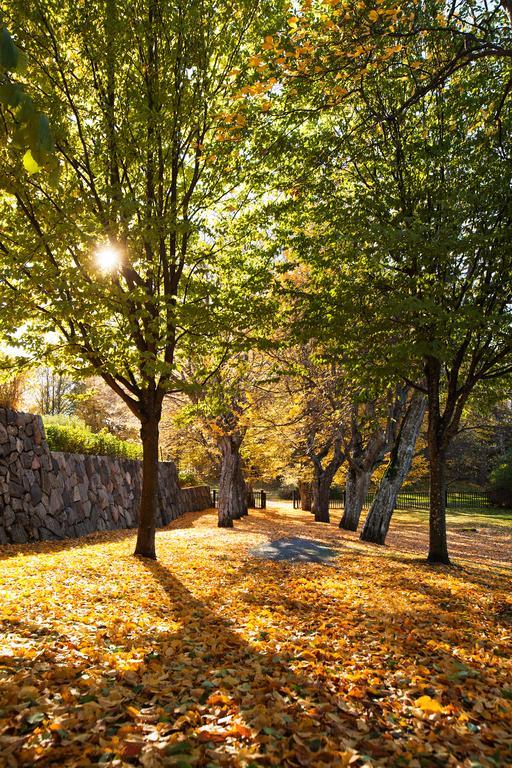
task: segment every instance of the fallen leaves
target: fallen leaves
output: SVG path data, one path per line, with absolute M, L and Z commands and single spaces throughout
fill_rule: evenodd
M 443 712 L 443 706 L 436 700 L 427 695 L 425 695 L 418 698 L 415 702 L 415 706 L 426 712 L 431 713 L 436 713 Z
M 464 570 L 430 569 L 406 556 L 356 543 L 333 526 L 317 527 L 304 512 L 274 513 L 270 511 L 253 513 L 230 531 L 216 529 L 214 513 L 188 515 L 158 534 L 159 564 L 132 558 L 133 532 L 111 532 L 71 542 L 3 548 L 0 666 L 0 764 L 8 766 L 88 766 L 99 764 L 153 768 L 300 766 L 495 766 L 510 763 L 512 712 L 509 586 L 506 577 L 482 567 Z M 306 525 L 308 534 L 342 548 L 334 569 L 315 564 L 274 563 L 251 558 L 247 551 L 271 538 L 302 533 Z

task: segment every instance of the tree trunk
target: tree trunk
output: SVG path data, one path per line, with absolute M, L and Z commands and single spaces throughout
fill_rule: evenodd
M 304 481 L 299 481 L 298 485 L 301 505 L 301 509 L 305 511 L 311 511 L 312 507 L 312 483 Z
M 326 472 L 320 472 L 315 467 L 315 478 L 312 484 L 312 501 L 311 510 L 315 517 L 315 521 L 330 523 L 329 504 L 330 487 L 332 482 L 332 477 Z
M 417 440 L 423 421 L 426 408 L 426 397 L 418 391 L 412 397 L 396 440 L 392 449 L 389 463 L 379 485 L 376 495 L 366 519 L 360 538 L 365 541 L 384 545 L 398 494 L 411 467 Z
M 448 553 L 446 527 L 446 499 L 445 495 L 446 489 L 446 452 L 437 445 L 429 445 L 430 487 L 430 513 L 429 518 L 430 526 L 428 563 L 450 564 Z
M 233 519 L 238 519 L 247 513 L 247 492 L 241 465 L 240 448 L 241 440 L 231 434 L 221 437 L 219 443 L 222 455 L 222 461 L 219 485 L 218 516 L 218 527 L 233 527 Z
M 142 474 L 142 488 L 139 513 L 138 531 L 135 554 L 148 558 L 156 559 L 155 542 L 156 521 L 158 506 L 158 483 L 159 465 L 158 458 L 159 436 L 159 416 L 154 415 L 142 421 L 141 430 L 141 437 L 143 449 Z
M 371 470 L 357 470 L 350 466 L 347 474 L 344 511 L 339 527 L 346 530 L 356 531 L 358 526 L 360 517 L 369 487 L 372 473 Z
M 441 364 L 439 359 L 429 355 L 426 359 L 425 369 L 428 397 L 428 442 L 430 477 L 429 551 L 428 558 L 428 563 L 450 564 L 447 545 L 445 492 L 446 486 L 446 452 L 449 442 L 446 424 L 451 420 L 446 416 L 450 409 L 453 413 L 454 400 L 456 393 L 453 386 L 449 386 L 443 416 L 441 416 L 440 406 L 441 396 L 440 390 Z M 458 426 L 458 422 L 453 422 L 452 427 L 454 431 Z

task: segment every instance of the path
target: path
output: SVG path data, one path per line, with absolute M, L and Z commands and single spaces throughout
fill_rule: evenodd
M 288 536 L 299 526 L 310 535 L 327 544 L 334 544 L 340 540 L 351 546 L 369 548 L 377 554 L 383 555 L 401 552 L 425 558 L 428 551 L 428 512 L 421 514 L 417 512 L 410 514 L 400 511 L 395 512 L 385 547 L 365 544 L 358 539 L 364 517 L 363 513 L 360 529 L 357 533 L 340 530 L 338 526 L 342 510 L 331 510 L 331 521 L 329 525 L 315 523 L 311 513 L 293 509 L 290 502 L 279 502 L 271 501 L 268 507 L 275 511 L 274 526 L 279 535 Z M 476 524 L 469 514 L 468 516 L 453 517 L 448 524 L 448 541 L 450 555 L 454 561 L 464 563 L 479 563 L 490 568 L 512 568 L 512 525 L 507 526 L 494 523 L 492 516 L 478 518 Z

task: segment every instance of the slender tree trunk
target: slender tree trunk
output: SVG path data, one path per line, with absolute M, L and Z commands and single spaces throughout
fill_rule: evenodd
M 238 519 L 247 513 L 247 491 L 241 467 L 240 445 L 241 441 L 231 434 L 221 437 L 219 443 L 222 455 L 222 461 L 219 485 L 218 520 L 218 527 L 233 527 L 233 519 Z
M 446 521 L 446 452 L 437 445 L 429 445 L 430 487 L 430 511 L 429 520 L 430 524 L 429 537 L 429 546 L 428 563 L 450 564 L 447 544 Z
M 428 400 L 428 442 L 430 477 L 429 551 L 428 558 L 428 563 L 450 564 L 447 545 L 445 492 L 446 486 L 446 452 L 449 442 L 447 430 L 447 424 L 451 421 L 447 414 L 451 411 L 453 416 L 453 400 L 456 395 L 453 390 L 453 385 L 449 386 L 443 414 L 441 417 L 441 395 L 440 390 L 441 368 L 441 362 L 437 357 L 427 356 L 425 363 L 425 375 L 427 384 Z M 456 429 L 459 423 L 453 423 L 452 428 Z
M 332 482 L 332 478 L 328 472 L 320 471 L 315 467 L 315 477 L 312 486 L 312 501 L 311 510 L 315 517 L 315 521 L 330 523 L 329 504 L 329 499 L 330 489 Z
M 299 481 L 299 492 L 301 505 L 301 509 L 305 511 L 311 511 L 312 507 L 312 486 L 311 482 Z
M 142 420 L 141 435 L 143 450 L 142 473 L 142 488 L 140 504 L 138 531 L 135 554 L 156 560 L 155 542 L 156 520 L 158 508 L 158 483 L 159 465 L 158 458 L 159 436 L 159 416 L 152 414 L 149 418 Z
M 359 523 L 359 521 L 370 483 L 372 470 L 360 470 L 350 467 L 348 471 L 345 492 L 345 499 L 344 512 L 339 527 L 346 530 L 356 531 Z
M 366 519 L 360 538 L 365 541 L 384 545 L 399 491 L 411 467 L 417 440 L 423 421 L 426 408 L 426 398 L 422 393 L 418 392 L 413 395 L 392 450 L 389 463 L 379 485 L 376 495 Z

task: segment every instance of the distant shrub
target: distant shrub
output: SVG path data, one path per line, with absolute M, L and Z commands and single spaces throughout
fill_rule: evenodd
M 512 450 L 509 450 L 506 454 L 499 459 L 490 475 L 490 485 L 489 494 L 492 502 L 497 505 L 509 508 L 512 508 Z
M 285 500 L 291 500 L 293 497 L 293 493 L 295 489 L 295 486 L 288 485 L 286 486 L 282 485 L 275 492 L 271 489 L 267 492 L 267 496 L 275 495 L 278 499 Z
M 196 477 L 193 472 L 180 470 L 179 473 L 179 483 L 180 487 L 187 487 L 192 486 L 200 484 L 199 483 Z
M 104 429 L 96 433 L 92 432 L 80 419 L 61 417 L 43 417 L 47 440 L 50 450 L 61 452 L 95 455 L 105 455 L 131 459 L 142 459 L 142 447 L 134 443 L 120 439 Z

